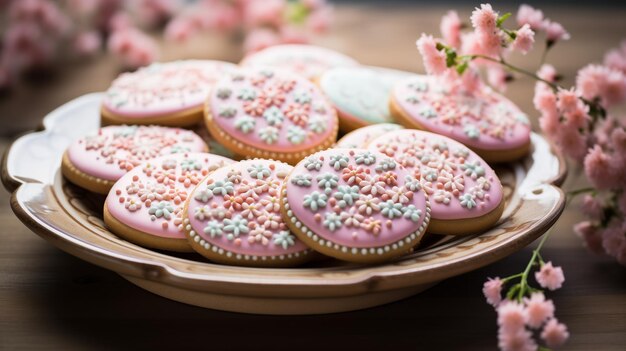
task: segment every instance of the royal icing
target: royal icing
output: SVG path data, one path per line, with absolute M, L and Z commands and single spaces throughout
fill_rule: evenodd
M 102 179 L 115 181 L 142 162 L 159 156 L 179 153 L 207 151 L 207 147 L 203 140 L 193 132 L 182 129 L 156 126 L 107 126 L 98 130 L 97 134 L 83 137 L 72 143 L 68 149 L 67 154 L 72 165 L 85 174 Z
M 397 124 L 389 123 L 381 123 L 359 128 L 343 136 L 335 145 L 336 148 L 364 148 L 374 139 L 386 133 L 391 131 L 403 129 L 403 127 Z
M 166 238 L 185 239 L 184 229 L 182 223 L 182 211 L 184 203 L 196 185 L 211 172 L 235 161 L 219 156 L 206 153 L 182 153 L 155 158 L 143 163 L 126 174 L 118 180 L 110 191 L 106 201 L 107 208 L 111 215 L 120 222 L 144 233 Z
M 312 80 L 318 78 L 327 70 L 334 67 L 353 66 L 359 65 L 355 60 L 347 56 L 332 50 L 326 48 L 309 45 L 290 44 L 286 45 L 276 45 L 246 56 L 241 63 L 242 66 L 255 67 L 264 66 L 287 69 L 304 77 Z
M 407 129 L 389 132 L 375 139 L 370 143 L 368 148 L 382 153 L 392 158 L 410 172 L 407 181 L 411 185 L 404 185 L 408 188 L 420 188 L 429 195 L 432 212 L 432 218 L 445 220 L 473 218 L 482 216 L 497 208 L 502 200 L 503 196 L 501 183 L 492 168 L 475 153 L 463 145 L 447 137 L 428 132 Z
M 525 114 L 509 100 L 485 86 L 481 86 L 471 93 L 458 86 L 444 83 L 443 78 L 427 76 L 415 76 L 397 83 L 392 92 L 392 99 L 403 111 L 425 129 L 451 138 L 471 147 L 486 150 L 505 150 L 524 146 L 530 142 L 530 125 Z
M 411 173 L 398 164 L 392 159 L 378 152 L 364 149 L 331 149 L 311 155 L 296 165 L 285 184 L 286 208 L 291 221 L 295 223 L 300 223 L 305 234 L 320 244 L 336 248 L 344 252 L 360 249 L 372 249 L 374 253 L 381 254 L 404 243 L 405 239 L 415 240 L 421 234 L 427 225 L 430 216 L 427 197 L 419 187 L 408 188 L 411 183 L 407 180 Z
M 261 159 L 253 159 L 239 162 L 217 170 L 201 182 L 191 195 L 187 209 L 186 218 L 191 226 L 190 234 L 204 249 L 230 257 L 238 257 L 242 259 L 255 260 L 262 257 L 298 256 L 307 250 L 306 246 L 289 231 L 280 214 L 279 191 L 284 177 L 292 170 L 291 166 L 277 161 Z
M 338 122 L 334 110 L 313 83 L 288 72 L 267 68 L 242 70 L 220 80 L 216 85 L 209 98 L 212 121 L 226 134 L 237 141 L 261 150 L 278 152 L 306 150 L 321 144 L 336 132 Z
M 359 66 L 360 67 L 340 67 L 326 71 L 321 77 L 319 83 L 321 89 L 338 111 L 340 118 L 355 121 L 361 124 L 385 123 L 393 121 L 389 108 L 389 96 L 394 84 L 411 75 L 411 73 L 384 68 Z
M 165 63 L 155 63 L 131 73 L 124 73 L 113 81 L 111 86 L 107 91 L 103 103 L 106 109 L 116 114 L 132 118 L 138 118 L 155 116 L 173 113 L 193 108 L 201 107 L 209 91 L 214 83 L 226 73 L 234 69 L 235 65 L 227 62 L 206 60 L 185 60 Z

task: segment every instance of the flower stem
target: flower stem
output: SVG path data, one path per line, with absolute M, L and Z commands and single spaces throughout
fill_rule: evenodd
M 544 83 L 551 87 L 555 91 L 557 91 L 559 87 L 557 84 L 541 78 L 536 74 L 521 68 L 517 67 L 506 62 L 503 58 L 497 59 L 484 55 L 479 54 L 475 55 L 469 55 L 469 57 L 473 59 L 476 58 L 480 58 L 489 61 L 501 64 L 502 65 L 513 71 L 530 77 L 536 80 Z
M 518 301 L 521 301 L 529 287 L 527 280 L 531 270 L 537 259 L 539 258 L 541 263 L 543 261 L 540 256 L 539 252 L 550 235 L 552 231 L 552 228 L 545 233 L 541 240 L 536 249 L 534 249 L 530 260 L 522 274 L 520 281 L 520 288 L 518 294 Z

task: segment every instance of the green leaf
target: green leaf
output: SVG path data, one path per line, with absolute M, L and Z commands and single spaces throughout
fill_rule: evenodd
M 456 65 L 457 58 L 457 54 L 455 50 L 451 48 L 449 48 L 445 50 L 446 56 L 446 63 L 447 67 L 452 67 Z
M 509 11 L 498 18 L 496 22 L 497 27 L 501 27 L 501 26 L 505 20 L 506 21 L 512 14 Z
M 457 64 L 456 70 L 459 75 L 462 75 L 467 69 L 469 65 L 470 64 L 466 61 L 462 63 L 458 65 Z

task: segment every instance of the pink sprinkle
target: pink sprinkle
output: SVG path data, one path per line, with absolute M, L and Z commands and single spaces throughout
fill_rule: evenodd
M 166 221 L 162 222 L 162 227 L 163 229 L 167 229 L 168 227 L 168 222 L 164 222 Z
M 125 202 L 125 198 L 124 197 L 120 197 L 119 199 L 119 203 L 124 203 Z

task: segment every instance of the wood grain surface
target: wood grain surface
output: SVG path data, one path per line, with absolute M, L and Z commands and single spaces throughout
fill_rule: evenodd
M 9 193 L 0 189 L 0 349 L 172 349 L 180 347 L 214 349 L 359 348 L 363 349 L 408 347 L 412 349 L 469 350 L 496 350 L 495 312 L 482 298 L 481 287 L 486 277 L 516 273 L 524 267 L 531 253 L 531 247 L 478 271 L 445 281 L 424 293 L 400 302 L 362 311 L 322 316 L 280 317 L 246 315 L 206 310 L 170 301 L 143 291 L 113 273 L 81 261 L 49 245 L 23 226 L 9 209 Z M 565 350 L 623 350 L 626 343 L 626 269 L 607 258 L 593 255 L 586 251 L 570 228 L 581 217 L 575 202 L 566 211 L 556 226 L 543 254 L 546 259 L 564 267 L 566 276 L 564 288 L 548 295 L 555 301 L 558 318 L 567 324 L 572 335 Z M 421 72 L 421 61 L 414 47 L 414 41 L 421 32 L 437 33 L 439 19 L 448 7 L 386 6 L 375 7 L 351 5 L 337 7 L 336 24 L 330 36 L 317 40 L 320 44 L 338 49 L 364 63 Z M 104 55 L 91 61 L 67 64 L 55 72 L 28 80 L 0 98 L 0 153 L 4 151 L 16 135 L 37 127 L 43 115 L 64 102 L 82 94 L 105 89 L 119 71 L 112 57 Z M 577 69 L 589 62 L 601 60 L 604 51 L 617 45 L 626 32 L 623 9 L 561 8 L 543 9 L 570 30 L 573 40 L 558 46 L 548 57 L 566 77 L 565 84 L 571 84 Z M 237 44 L 215 36 L 204 36 L 184 45 L 164 44 L 162 59 L 189 58 L 210 58 L 236 61 L 242 56 Z M 532 117 L 532 81 L 521 80 L 512 84 L 507 94 Z M 516 58 L 516 62 L 534 71 L 539 60 L 538 53 Z M 565 187 L 574 188 L 584 184 L 579 172 L 573 169 Z M 471 7 L 458 8 L 465 17 Z

